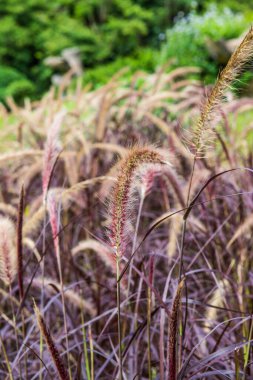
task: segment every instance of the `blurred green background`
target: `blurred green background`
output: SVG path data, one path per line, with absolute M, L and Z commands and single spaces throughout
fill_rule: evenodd
M 82 66 L 82 71 L 78 69 L 84 83 L 91 82 L 94 87 L 104 83 L 118 70 L 125 66 L 129 67 L 128 75 L 139 69 L 150 71 L 172 58 L 172 66 L 192 65 L 200 67 L 202 79 L 208 82 L 214 79 L 218 71 L 229 55 L 223 45 L 224 41 L 239 37 L 249 26 L 253 19 L 253 0 L 225 0 L 219 1 L 181 0 L 25 0 L 6 0 L 0 2 L 0 100 L 4 101 L 7 96 L 12 96 L 18 102 L 22 102 L 25 97 L 38 98 L 49 88 L 53 77 L 55 84 L 68 69 L 69 61 L 76 59 L 77 65 Z M 78 48 L 78 53 L 74 50 L 68 48 Z

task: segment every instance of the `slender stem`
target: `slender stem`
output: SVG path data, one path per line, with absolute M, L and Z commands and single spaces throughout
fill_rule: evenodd
M 180 283 L 182 279 L 183 271 L 184 252 L 185 236 L 186 232 L 187 218 L 184 218 L 183 222 L 182 231 L 181 241 L 180 252 L 179 273 L 178 283 Z M 183 346 L 183 339 L 184 339 L 183 335 L 184 333 L 187 320 L 187 309 L 186 307 L 184 322 L 184 326 L 182 326 L 183 324 L 183 315 L 182 311 L 179 315 L 179 325 L 181 328 L 182 333 L 181 334 L 179 341 L 178 354 L 178 367 L 179 369 L 181 365 Z M 191 173 L 189 183 L 187 194 L 186 206 L 188 207 L 189 206 L 190 196 L 193 178 L 195 170 L 196 164 L 196 156 L 194 156 Z
M 135 228 L 134 236 L 133 240 L 131 256 L 133 254 L 136 248 L 137 239 L 139 227 L 141 214 L 144 201 L 144 195 L 142 194 L 140 198 L 140 200 L 138 212 Z M 132 260 L 130 266 L 129 270 L 128 283 L 127 293 L 127 297 L 128 297 L 130 289 L 132 273 L 132 265 L 133 261 Z
M 45 286 L 44 282 L 45 272 L 45 256 L 46 240 L 46 232 L 47 214 L 47 198 L 45 198 L 44 205 L 44 209 L 43 228 L 43 232 L 42 251 L 43 255 L 42 262 L 42 279 L 41 298 L 41 303 L 40 308 L 43 314 L 44 302 L 44 290 Z M 41 364 L 42 366 L 42 363 Z
M 187 222 L 186 218 L 183 222 L 182 233 L 181 242 L 180 253 L 179 270 L 179 277 L 178 282 L 180 283 L 182 277 L 183 265 L 183 261 L 184 245 L 185 241 L 186 225 L 186 220 Z
M 235 363 L 235 380 L 240 380 L 240 367 L 239 354 L 239 350 L 237 350 L 235 349 L 234 353 L 235 361 L 234 359 Z
M 57 258 L 58 268 L 60 279 L 60 287 L 62 302 L 63 313 L 64 325 L 65 340 L 66 344 L 67 352 L 67 360 L 69 376 L 70 380 L 72 379 L 72 377 L 70 365 L 69 346 L 68 335 L 67 323 L 66 314 L 66 308 L 64 294 L 63 279 L 62 272 L 60 254 L 60 250 L 58 245 L 57 247 L 57 253 L 56 251 Z
M 147 308 L 147 333 L 148 351 L 148 372 L 149 380 L 152 380 L 152 375 L 151 356 L 151 313 L 152 305 L 151 290 L 149 285 L 148 289 L 148 293 Z
M 247 379 L 246 378 L 247 372 L 247 367 L 249 360 L 250 351 L 251 345 L 250 340 L 252 339 L 253 329 L 253 316 L 251 316 L 250 329 L 248 337 L 248 341 L 249 341 L 246 347 L 245 357 L 244 362 L 244 369 L 243 380 Z
M 91 380 L 94 380 L 94 353 L 93 340 L 91 328 L 91 325 L 89 325 L 88 328 L 89 339 L 90 347 L 90 359 L 91 375 Z
M 131 254 L 132 256 L 136 248 L 137 239 L 140 221 L 143 206 L 145 195 L 142 191 L 141 193 L 138 212 L 138 213 L 136 221 L 134 235 Z M 131 377 L 135 376 L 134 375 L 133 366 L 133 362 L 135 357 L 136 357 L 134 353 L 134 344 L 131 348 L 130 357 L 134 358 L 130 361 L 130 365 L 129 372 Z M 128 283 L 127 292 L 127 298 L 128 298 L 130 291 L 131 282 L 133 266 L 133 261 L 131 261 L 129 269 Z M 131 324 L 130 333 L 133 334 L 136 328 L 136 323 L 137 315 L 138 314 L 134 313 L 134 317 L 132 322 Z M 129 308 L 131 312 L 131 304 L 129 304 Z
M 12 371 L 11 365 L 6 351 L 4 343 L 1 337 L 1 334 L 0 336 L 1 348 L 3 353 L 4 359 L 5 357 L 6 365 L 7 367 L 10 380 L 14 380 L 13 376 Z
M 43 256 L 42 259 L 42 279 L 41 296 L 40 309 L 43 316 L 44 306 L 44 297 L 45 285 L 44 281 L 45 275 L 45 257 L 46 239 L 46 233 L 47 213 L 47 196 L 46 194 L 44 201 L 44 211 L 43 226 L 43 230 L 42 249 Z M 42 380 L 42 374 L 43 362 L 42 364 L 43 359 L 43 337 L 41 331 L 40 332 L 40 356 L 42 359 L 40 362 L 39 380 Z
M 143 281 L 143 277 L 140 277 L 137 292 L 137 296 L 133 318 L 132 326 L 134 327 L 133 331 L 135 331 L 138 327 L 138 320 L 139 308 L 142 291 Z M 135 354 L 138 352 L 139 352 L 139 341 L 137 340 L 135 344 L 136 345 L 132 345 L 132 351 L 131 353 L 133 357 L 134 363 L 134 373 L 137 373 L 138 371 L 138 355 Z M 130 377 L 133 378 L 134 376 Z
M 187 200 L 186 204 L 188 207 L 189 203 L 190 195 L 192 183 L 193 178 L 195 170 L 196 162 L 196 156 L 194 156 L 193 165 L 192 167 L 190 180 L 188 190 L 187 196 Z
M 25 316 L 23 308 L 21 311 L 22 324 L 22 328 L 23 340 L 25 340 L 26 335 L 25 320 Z M 26 354 L 24 357 L 25 375 L 26 380 L 28 380 L 28 372 L 27 363 L 28 357 Z
M 121 304 L 120 297 L 120 281 L 117 280 L 119 280 L 120 272 L 120 257 L 117 253 L 116 258 L 116 267 L 117 287 L 117 308 L 118 314 L 117 312 L 118 318 L 118 335 L 119 355 L 119 380 L 123 380 L 122 360 L 122 347 L 121 342 L 122 344 L 121 327 L 121 311 L 120 302 Z
M 185 238 L 186 228 L 187 218 L 183 220 L 182 235 L 181 239 L 180 256 L 179 273 L 179 277 L 178 282 L 180 283 L 182 276 L 183 263 L 184 249 Z M 195 169 L 196 163 L 196 156 L 194 156 L 190 179 L 188 188 L 187 195 L 186 207 L 190 206 L 189 205 L 190 195 L 193 177 Z
M 86 339 L 86 331 L 84 325 L 84 320 L 83 311 L 81 311 L 81 321 L 83 328 L 82 327 L 83 335 L 83 346 L 84 354 L 85 364 L 85 368 L 86 372 L 87 380 L 91 380 L 90 369 L 90 367 L 88 353 Z
M 14 303 L 12 297 L 12 287 L 10 282 L 9 285 L 9 293 L 11 308 L 12 312 L 13 328 L 14 326 L 15 335 L 16 347 L 18 353 L 19 347 L 18 335 L 17 326 L 15 312 L 14 307 Z M 20 361 L 18 366 L 19 370 L 19 375 L 21 379 L 22 370 L 21 372 L 21 364 Z
M 42 354 L 43 356 L 43 336 L 41 330 L 40 332 L 40 341 L 39 345 L 40 349 L 40 355 L 39 355 L 41 359 L 40 362 L 40 367 L 39 374 L 40 372 L 39 379 L 42 380 L 42 376 L 43 362 L 42 364 L 43 359 Z

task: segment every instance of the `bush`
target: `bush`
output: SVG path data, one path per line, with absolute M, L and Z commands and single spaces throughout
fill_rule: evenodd
M 35 90 L 35 88 L 34 86 L 29 80 L 25 79 L 20 79 L 22 80 L 15 81 L 9 84 L 10 85 L 6 88 L 5 95 L 6 96 L 11 96 L 18 102 L 19 102 L 27 96 L 32 96 Z
M 117 72 L 122 68 L 125 67 L 128 69 L 123 77 L 129 79 L 134 72 L 141 68 L 142 69 L 148 72 L 153 71 L 156 66 L 156 59 L 155 52 L 151 49 L 146 48 L 139 51 L 131 57 L 118 57 L 115 61 L 105 64 L 96 66 L 96 67 L 85 71 L 84 76 L 84 83 L 91 83 L 97 86 L 104 84 Z
M 58 55 L 63 49 L 75 46 L 80 48 L 81 58 L 86 70 L 98 66 L 111 64 L 112 60 L 119 60 L 116 67 L 122 58 L 122 64 L 127 56 L 133 56 L 134 61 L 140 47 L 146 46 L 158 48 L 160 44 L 159 35 L 167 26 L 172 24 L 173 19 L 179 10 L 189 11 L 191 0 L 179 0 L 171 7 L 163 0 L 156 0 L 152 2 L 145 0 L 113 0 L 109 1 L 101 0 L 56 0 L 52 1 L 38 0 L 27 0 L 23 3 L 18 0 L 8 0 L 0 2 L 0 60 L 3 65 L 17 68 L 24 78 L 36 83 L 35 95 L 38 96 L 48 88 L 52 71 L 43 64 L 43 60 L 50 55 Z
M 239 0 L 241 1 L 235 0 L 223 0 L 222 2 L 218 0 L 213 0 L 213 3 L 216 3 L 218 7 L 222 9 L 222 8 L 227 7 L 234 11 L 238 12 L 242 12 L 247 14 L 251 13 L 252 16 L 252 6 L 251 1 L 247 0 Z M 207 9 L 210 3 L 209 1 L 206 1 L 206 5 Z
M 225 8 L 221 11 L 214 5 L 208 7 L 207 11 L 201 15 L 197 14 L 196 11 L 192 11 L 189 15 L 178 20 L 172 29 L 169 29 L 166 33 L 166 42 L 162 48 L 161 61 L 163 62 L 173 57 L 177 61 L 174 63 L 178 66 L 197 66 L 201 68 L 205 74 L 207 80 L 213 79 L 217 72 L 217 65 L 210 57 L 206 45 L 206 40 L 209 38 L 215 41 L 237 37 L 247 28 L 247 23 L 243 14 L 234 14 L 230 9 Z M 233 18 L 233 24 L 231 21 Z
M 152 12 L 139 5 L 135 4 L 132 0 L 116 0 L 106 3 L 102 0 L 74 1 L 59 0 L 50 2 L 43 0 L 28 0 L 23 3 L 18 0 L 9 0 L 5 2 L 1 2 L 0 7 L 1 22 L 0 27 L 0 59 L 3 65 L 18 68 L 24 78 L 36 82 L 36 90 L 37 96 L 47 88 L 50 82 L 51 71 L 43 64 L 43 60 L 50 55 L 57 55 L 65 48 L 76 46 L 80 48 L 82 60 L 85 68 L 93 67 L 98 64 L 108 62 L 120 55 L 124 56 L 135 52 L 142 41 L 142 37 L 149 34 L 149 26 L 152 21 Z
M 0 100 L 3 101 L 7 96 L 11 96 L 15 98 L 15 100 L 20 101 L 25 96 L 31 95 L 34 93 L 35 89 L 33 84 L 19 72 L 17 70 L 4 66 L 0 66 Z

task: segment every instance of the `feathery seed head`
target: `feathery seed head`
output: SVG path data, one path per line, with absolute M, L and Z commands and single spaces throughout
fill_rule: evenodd
M 110 204 L 111 219 L 110 232 L 110 239 L 117 256 L 120 256 L 124 254 L 124 248 L 127 240 L 126 231 L 130 216 L 131 208 L 132 194 L 136 187 L 136 177 L 142 170 L 150 165 L 161 165 L 165 162 L 163 156 L 155 150 L 148 147 L 136 147 L 131 149 L 128 155 L 120 161 L 119 167 L 119 172 L 116 184 L 112 192 L 112 196 Z
M 178 315 L 180 308 L 181 295 L 184 285 L 185 281 L 184 277 L 178 285 L 175 296 L 173 302 L 169 324 L 169 340 L 168 344 L 169 362 L 169 380 L 175 380 L 176 378 L 176 339 L 177 333 L 178 319 Z
M 161 170 L 159 166 L 158 168 L 157 165 L 149 165 L 146 167 L 140 172 L 139 177 L 141 178 L 140 185 L 140 192 L 142 197 L 144 198 L 151 190 L 154 183 L 155 177 L 156 177 L 161 174 Z
M 241 72 L 244 66 L 253 56 L 253 29 L 251 28 L 241 43 L 231 56 L 225 68 L 221 72 L 211 92 L 202 108 L 201 113 L 196 125 L 191 143 L 195 157 L 197 158 L 203 156 L 209 143 L 210 138 L 212 141 L 212 131 L 209 125 L 215 116 L 215 112 L 220 104 L 223 100 L 226 90 L 231 87 L 233 82 Z
M 37 321 L 37 323 L 41 333 L 44 338 L 49 352 L 52 358 L 59 376 L 59 379 L 64 380 L 69 380 L 68 372 L 67 371 L 62 360 L 59 352 L 55 345 L 55 344 L 50 333 L 50 332 L 47 327 L 43 317 L 34 300 L 34 310 Z
M 5 217 L 1 217 L 0 220 L 0 276 L 4 283 L 8 285 L 12 283 L 17 272 L 17 263 L 16 240 L 16 236 L 14 223 L 9 219 Z

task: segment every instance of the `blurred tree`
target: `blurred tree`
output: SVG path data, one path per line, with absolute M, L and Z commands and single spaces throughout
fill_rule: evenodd
M 11 67 L 19 73 L 19 84 L 27 88 L 28 82 L 34 86 L 29 89 L 29 94 L 39 95 L 49 86 L 52 70 L 43 64 L 43 60 L 50 55 L 57 55 L 65 48 L 76 46 L 80 48 L 81 56 L 84 66 L 89 68 L 99 64 L 112 62 L 115 58 L 135 55 L 140 46 L 150 45 L 151 40 L 154 47 L 159 45 L 159 34 L 172 22 L 173 18 L 181 8 L 186 11 L 190 7 L 191 1 L 187 0 L 156 0 L 152 1 L 146 0 L 55 0 L 51 1 L 45 0 L 6 0 L 0 2 L 0 58 L 2 65 Z M 12 76 L 7 76 L 10 84 L 13 80 Z M 17 84 L 11 87 L 17 89 Z M 4 92 L 3 87 L 0 91 Z
M 179 17 L 177 21 L 173 27 L 167 30 L 166 35 L 166 39 L 161 50 L 161 64 L 171 58 L 175 58 L 175 66 L 196 66 L 202 68 L 202 73 L 206 82 L 212 82 L 222 62 L 225 65 L 231 53 L 227 51 L 224 47 L 216 50 L 217 46 L 214 42 L 220 43 L 222 46 L 222 41 L 238 37 L 249 27 L 246 16 L 241 13 L 234 13 L 228 8 L 219 9 L 218 5 L 212 4 L 206 7 L 205 12 L 199 13 L 195 10 L 183 17 Z M 220 53 L 223 57 L 219 57 Z
M 27 0 L 23 2 L 19 0 L 7 0 L 0 3 L 0 59 L 2 64 L 16 69 L 24 80 L 31 80 L 35 85 L 33 94 L 39 94 L 47 88 L 52 71 L 44 66 L 43 59 L 50 55 L 57 55 L 66 47 L 79 46 L 84 67 L 90 67 L 100 63 L 112 60 L 118 55 L 124 55 L 131 54 L 139 45 L 143 36 L 148 34 L 148 24 L 152 18 L 152 12 L 146 10 L 131 0 L 56 0 L 52 1 L 42 0 Z M 8 80 L 13 80 L 11 75 Z

